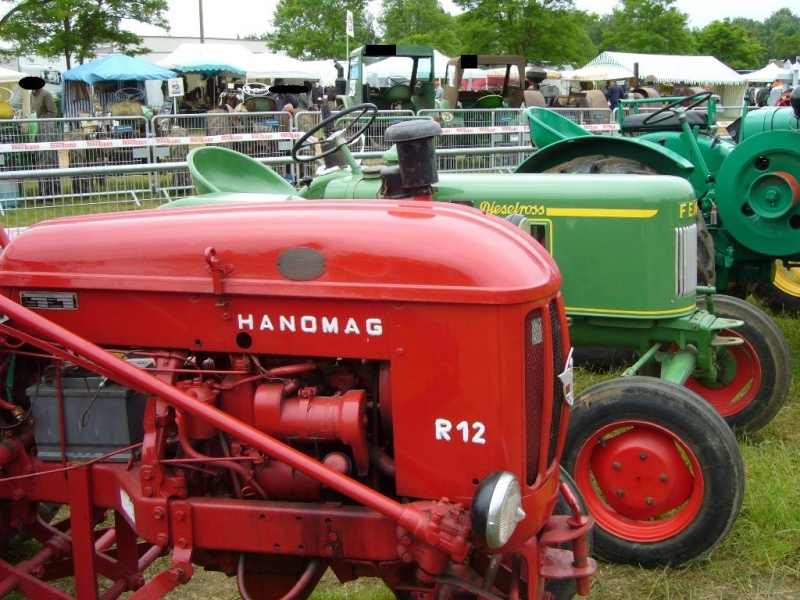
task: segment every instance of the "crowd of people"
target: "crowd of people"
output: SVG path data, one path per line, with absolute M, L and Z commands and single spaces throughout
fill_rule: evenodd
M 775 79 L 771 85 L 764 86 L 752 85 L 748 89 L 746 98 L 751 106 L 759 107 L 770 106 L 789 106 L 793 88 L 788 82 Z

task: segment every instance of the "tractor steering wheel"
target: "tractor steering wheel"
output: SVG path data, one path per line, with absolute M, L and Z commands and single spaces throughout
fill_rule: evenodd
M 244 84 L 242 88 L 242 92 L 247 95 L 255 97 L 265 96 L 269 91 L 269 87 L 267 84 L 260 82 L 250 82 Z
M 642 126 L 650 124 L 654 125 L 666 120 L 670 116 L 663 116 L 657 119 L 655 118 L 665 113 L 674 113 L 684 102 L 689 102 L 688 106 L 683 108 L 684 111 L 690 110 L 706 102 L 714 93 L 710 91 L 704 91 L 675 100 L 671 102 L 657 111 L 647 116 L 642 122 Z
M 307 132 L 295 142 L 291 150 L 291 158 L 299 163 L 310 162 L 331 155 L 338 151 L 340 146 L 350 144 L 363 134 L 376 118 L 378 110 L 376 105 L 367 103 L 353 106 L 323 120 Z M 330 148 L 320 153 L 311 155 L 302 155 L 298 153 L 304 148 L 320 142 L 306 143 L 317 132 L 325 130 L 327 126 L 350 114 L 355 112 L 359 113 L 352 121 L 342 128 L 331 133 L 322 141 L 335 141 L 339 138 L 344 136 L 348 129 L 359 122 L 362 116 L 368 115 L 367 122 L 341 143 L 335 144 Z
M 131 87 L 126 88 L 122 88 L 115 92 L 114 96 L 115 100 L 120 101 L 140 101 L 144 99 L 144 91 L 137 88 Z
M 388 79 L 389 83 L 393 85 L 410 85 L 410 79 L 404 76 L 390 76 L 386 79 Z

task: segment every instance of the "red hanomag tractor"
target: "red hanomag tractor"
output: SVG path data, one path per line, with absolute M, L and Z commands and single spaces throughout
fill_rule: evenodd
M 193 208 L 72 218 L 36 224 L 4 247 L 0 260 L 0 365 L 5 383 L 0 399 L 4 439 L 0 447 L 0 528 L 5 546 L 25 533 L 42 544 L 22 562 L 0 561 L 0 595 L 14 591 L 38 600 L 73 597 L 51 585 L 52 580 L 73 576 L 75 597 L 80 598 L 160 597 L 192 577 L 194 565 L 236 576 L 243 598 L 306 598 L 329 567 L 342 582 L 365 576 L 379 577 L 401 598 L 566 598 L 585 593 L 595 564 L 587 556 L 588 519 L 569 479 L 559 468 L 572 395 L 570 349 L 558 271 L 539 243 L 513 225 L 470 208 L 430 202 L 341 200 Z M 147 579 L 144 570 L 163 554 L 172 558 L 162 571 Z M 68 517 L 51 523 L 43 507 L 68 506 Z

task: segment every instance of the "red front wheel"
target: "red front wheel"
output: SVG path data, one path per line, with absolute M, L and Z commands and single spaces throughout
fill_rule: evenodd
M 607 381 L 591 387 L 580 395 L 572 412 L 563 463 L 575 480 L 596 523 L 594 534 L 594 555 L 602 560 L 648 566 L 679 565 L 704 557 L 725 537 L 739 513 L 744 493 L 744 465 L 734 435 L 721 417 L 694 393 L 673 383 L 649 377 L 629 377 Z

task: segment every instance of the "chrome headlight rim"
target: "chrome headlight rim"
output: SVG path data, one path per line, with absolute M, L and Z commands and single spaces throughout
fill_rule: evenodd
M 513 534 L 517 526 L 525 517 L 521 502 L 521 489 L 518 479 L 514 474 L 507 471 L 499 471 L 487 475 L 480 483 L 473 498 L 471 521 L 474 535 L 490 549 L 496 549 L 505 545 Z

